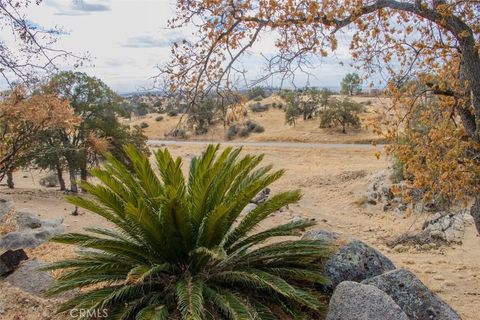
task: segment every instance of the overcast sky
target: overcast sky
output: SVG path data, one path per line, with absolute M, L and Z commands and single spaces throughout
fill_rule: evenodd
M 27 13 L 32 22 L 46 28 L 57 26 L 62 27 L 68 34 L 62 35 L 56 46 L 80 54 L 88 52 L 92 58 L 90 64 L 80 69 L 101 79 L 118 92 L 123 93 L 151 87 L 152 83 L 151 77 L 156 74 L 155 66 L 168 61 L 170 43 L 183 37 L 181 32 L 166 29 L 167 21 L 174 16 L 175 0 L 128 1 L 124 0 L 44 0 L 40 6 L 31 6 Z M 348 65 L 349 58 L 347 47 L 341 47 L 336 58 L 329 58 L 313 71 L 317 78 L 309 78 L 311 86 L 337 87 L 342 77 L 352 69 L 348 67 L 342 67 L 338 62 L 343 61 Z M 273 35 L 264 35 L 254 48 L 254 52 L 270 53 L 273 49 Z M 244 58 L 249 71 L 249 77 L 254 77 L 261 66 L 262 60 L 259 55 L 252 55 Z M 307 79 L 306 75 L 298 74 L 296 85 L 305 86 Z

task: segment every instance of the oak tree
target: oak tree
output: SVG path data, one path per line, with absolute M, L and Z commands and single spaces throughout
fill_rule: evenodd
M 77 176 L 79 172 L 81 180 L 87 180 L 87 170 L 90 165 L 99 163 L 102 159 L 102 154 L 109 151 L 121 159 L 127 159 L 122 150 L 124 144 L 132 144 L 147 154 L 146 139 L 140 129 L 131 129 L 127 126 L 120 123 L 118 119 L 118 113 L 122 112 L 121 104 L 122 99 L 101 80 L 83 73 L 82 72 L 61 72 L 51 78 L 43 87 L 43 91 L 68 101 L 76 116 L 80 119 L 79 124 L 74 130 L 65 130 L 61 128 L 56 128 L 44 135 L 43 143 L 51 147 L 51 152 L 44 156 L 48 159 L 37 159 L 39 164 L 46 163 L 58 167 L 65 163 L 69 173 L 71 191 L 77 192 Z M 63 170 L 56 169 L 59 174 Z M 63 179 L 59 175 L 59 180 Z
M 357 73 L 349 73 L 342 79 L 341 84 L 341 94 L 348 95 L 352 96 L 361 92 L 362 79 L 360 77 Z
M 264 34 L 274 34 L 277 53 L 267 57 L 266 72 L 259 79 L 264 79 L 269 75 L 281 75 L 283 79 L 290 79 L 315 56 L 325 56 L 338 48 L 338 34 L 347 29 L 352 31 L 350 46 L 354 64 L 368 73 L 379 73 L 388 80 L 387 92 L 394 98 L 375 129 L 392 143 L 389 150 L 397 155 L 404 153 L 405 167 L 414 177 L 412 183 L 421 186 L 425 189 L 446 193 L 455 201 L 480 194 L 480 76 L 480 3 L 475 0 L 456 1 L 418 0 L 273 0 L 264 1 L 179 0 L 177 4 L 177 17 L 170 22 L 171 27 L 192 23 L 196 26 L 196 36 L 172 46 L 172 58 L 161 74 L 169 76 L 172 90 L 181 90 L 189 94 L 191 100 L 219 87 L 228 88 L 238 84 L 239 72 L 243 71 L 241 58 Z M 415 114 L 432 129 L 422 135 L 405 132 L 409 127 L 408 122 Z M 410 77 L 422 84 L 402 96 L 399 89 Z M 435 101 L 424 106 L 418 102 L 425 95 L 436 96 Z M 414 142 L 405 148 L 398 144 L 405 133 Z
M 354 128 L 358 128 L 362 125 L 358 114 L 363 111 L 363 106 L 360 104 L 355 102 L 348 99 L 339 100 L 337 99 L 331 99 L 331 100 L 325 110 L 320 111 L 320 127 L 322 128 L 338 126 L 342 127 L 342 133 L 346 134 L 346 129 L 349 125 Z
M 50 130 L 61 130 L 67 132 L 73 131 L 78 124 L 78 120 L 69 104 L 69 100 L 59 99 L 56 95 L 50 94 L 39 94 L 41 93 L 28 94 L 24 87 L 16 87 L 1 98 L 0 104 L 0 181 L 8 174 L 16 168 L 27 164 L 35 157 L 49 152 L 48 148 L 41 145 L 38 141 L 44 132 Z

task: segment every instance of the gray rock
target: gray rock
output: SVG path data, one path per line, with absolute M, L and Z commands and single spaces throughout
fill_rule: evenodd
M 422 229 L 429 233 L 432 238 L 442 240 L 448 242 L 461 243 L 464 237 L 465 228 L 469 223 L 473 223 L 473 219 L 467 210 L 462 210 L 457 213 L 439 212 L 435 214 L 432 218 L 425 222 Z
M 252 211 L 257 207 L 257 205 L 253 203 L 249 203 L 249 205 L 248 203 L 242 211 L 241 210 L 240 217 L 244 217 L 245 216 Z
M 340 236 L 336 233 L 331 231 L 321 230 L 312 230 L 305 233 L 302 238 L 304 240 L 322 240 L 328 242 L 332 242 L 336 241 L 339 237 Z
M 340 248 L 326 261 L 324 269 L 325 274 L 331 279 L 332 283 L 331 287 L 326 288 L 330 290 L 343 281 L 351 281 L 360 282 L 364 280 L 381 274 L 387 271 L 395 269 L 395 265 L 388 258 L 378 251 L 364 243 L 358 240 L 353 240 Z
M 407 320 L 409 319 L 399 306 L 384 292 L 374 286 L 348 281 L 346 281 L 339 284 L 336 288 L 331 298 L 326 319 L 329 320 Z
M 4 215 L 5 215 L 12 210 L 13 206 L 13 200 L 10 198 L 6 196 L 0 196 L 0 220 L 2 219 Z
M 269 197 L 271 191 L 269 188 L 265 188 L 252 199 L 251 198 L 250 202 L 258 205 L 266 201 Z
M 17 212 L 16 215 L 16 222 L 19 230 L 32 229 L 40 228 L 42 225 L 42 223 L 39 217 L 31 213 L 25 212 Z
M 0 247 L 6 249 L 32 248 L 34 248 L 41 244 L 35 237 L 34 233 L 16 232 L 11 232 L 0 238 Z
M 16 269 L 14 268 L 17 268 L 21 261 L 29 259 L 28 258 L 28 257 L 23 249 L 19 249 L 17 250 L 8 250 L 0 255 L 0 276 L 10 273 Z
M 361 283 L 375 286 L 389 295 L 400 307 L 407 315 L 410 319 L 423 320 L 460 320 L 459 315 L 447 304 L 435 294 L 428 289 L 413 273 L 403 269 L 397 269 L 364 281 Z
M 16 216 L 16 220 L 19 230 L 36 229 L 41 227 L 48 228 L 57 228 L 63 223 L 63 219 L 59 219 L 41 220 L 39 216 L 35 214 L 27 212 L 17 212 Z
M 366 195 L 367 199 L 367 203 L 374 204 L 386 200 L 390 200 L 394 197 L 391 191 L 390 192 L 391 186 L 391 182 L 387 171 L 380 171 L 372 176 L 369 181 L 369 183 L 367 187 L 367 191 Z
M 47 288 L 53 284 L 54 278 L 50 272 L 36 270 L 39 268 L 44 265 L 44 264 L 34 259 L 23 262 L 16 271 L 4 279 L 8 282 L 13 286 L 21 289 L 32 294 L 39 295 L 44 294 Z
M 30 248 L 34 248 L 47 241 L 51 236 L 61 234 L 64 232 L 64 226 L 62 225 L 63 219 L 40 220 L 38 217 L 30 213 L 20 212 L 17 216 L 17 223 L 19 227 L 18 231 L 11 232 L 0 238 L 0 248 L 9 249 Z

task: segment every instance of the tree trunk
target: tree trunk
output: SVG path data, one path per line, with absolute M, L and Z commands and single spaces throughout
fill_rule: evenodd
M 7 175 L 7 184 L 8 188 L 13 189 L 14 189 L 14 186 L 13 175 L 12 171 L 8 171 L 6 175 Z
M 80 169 L 80 178 L 82 182 L 86 182 L 87 180 L 88 175 L 86 166 L 86 162 L 85 161 L 82 165 L 82 167 Z M 82 191 L 83 193 L 83 190 Z
M 66 190 L 66 186 L 65 181 L 63 177 L 63 171 L 61 165 L 57 164 L 56 167 L 57 172 L 57 176 L 59 183 L 60 189 L 61 191 L 65 191 Z
M 75 168 L 69 165 L 68 167 L 69 171 L 70 181 L 70 191 L 76 193 L 78 193 L 78 188 L 76 178 L 76 173 Z
M 470 213 L 474 220 L 477 231 L 480 236 L 480 196 L 477 196 L 473 205 L 470 210 Z
M 80 179 L 83 181 L 87 181 L 87 176 L 88 176 L 86 167 L 82 166 L 82 168 L 80 170 Z

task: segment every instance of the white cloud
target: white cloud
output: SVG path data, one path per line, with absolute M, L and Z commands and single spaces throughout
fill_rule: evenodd
M 68 34 L 60 36 L 57 47 L 79 54 L 88 52 L 93 58 L 90 63 L 80 68 L 79 70 L 100 78 L 118 92 L 126 92 L 153 85 L 151 78 L 157 73 L 156 66 L 168 61 L 170 52 L 168 44 L 181 38 L 182 34 L 189 35 L 192 30 L 173 31 L 166 29 L 168 20 L 173 18 L 175 10 L 175 0 L 141 1 L 127 0 L 44 0 L 40 6 L 30 6 L 27 15 L 32 22 L 47 29 L 56 26 L 62 27 Z M 312 70 L 317 77 L 310 77 L 310 84 L 316 86 L 333 86 L 339 83 L 344 74 L 348 72 L 350 68 L 343 68 L 337 63 L 339 59 L 348 62 L 348 47 L 342 45 L 337 52 L 338 59 L 326 58 L 319 67 Z M 267 56 L 275 53 L 274 35 L 265 34 L 252 50 L 256 55 L 246 56 L 242 60 L 249 73 L 249 77 L 254 77 L 262 67 L 263 60 L 258 53 L 262 53 Z M 298 74 L 298 85 L 304 85 L 307 79 L 306 75 Z M 73 65 L 65 65 L 64 69 L 73 69 Z

